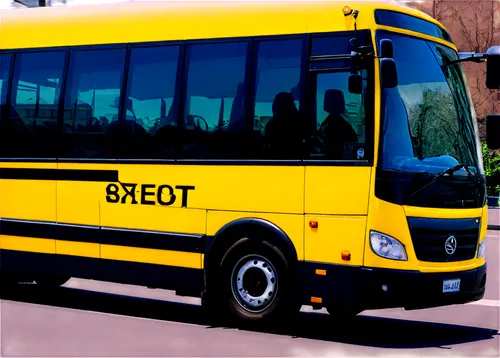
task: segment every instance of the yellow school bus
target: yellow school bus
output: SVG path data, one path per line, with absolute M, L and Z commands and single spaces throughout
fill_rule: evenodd
M 425 14 L 391 1 L 341 1 L 267 2 L 135 2 L 1 11 L 0 16 L 0 83 L 1 105 L 0 142 L 0 247 L 2 276 L 9 281 L 29 280 L 52 288 L 74 277 L 175 290 L 178 295 L 201 297 L 204 307 L 237 321 L 260 322 L 289 316 L 303 305 L 326 309 L 337 318 L 351 317 L 367 309 L 398 307 L 413 309 L 463 303 L 483 298 L 486 283 L 485 242 L 487 223 L 485 179 L 475 114 L 460 62 L 467 60 L 487 61 L 490 88 L 498 85 L 498 47 L 483 55 L 459 55 L 446 28 Z

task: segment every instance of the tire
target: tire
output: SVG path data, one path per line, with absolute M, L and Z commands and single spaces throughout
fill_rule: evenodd
M 61 286 L 65 284 L 71 277 L 55 275 L 38 275 L 35 279 L 36 284 L 42 287 L 43 288 L 53 288 Z
M 280 250 L 275 246 L 266 241 L 253 241 L 246 238 L 238 241 L 227 251 L 221 261 L 220 299 L 224 313 L 228 314 L 230 320 L 236 323 L 256 323 L 276 321 L 281 318 L 289 318 L 297 306 L 297 297 L 295 288 L 295 276 L 290 269 L 290 264 Z

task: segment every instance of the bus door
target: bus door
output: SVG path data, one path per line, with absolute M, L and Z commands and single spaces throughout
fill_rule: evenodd
M 364 241 L 368 208 L 371 171 L 370 157 L 372 152 L 366 125 L 371 121 L 367 117 L 366 95 L 368 91 L 368 73 L 365 69 L 360 72 L 363 77 L 363 94 L 351 94 L 348 89 L 348 81 L 350 73 L 350 60 L 347 56 L 342 58 L 310 60 L 308 79 L 308 147 L 309 155 L 306 161 L 305 202 L 305 261 L 335 264 L 359 266 L 363 264 Z

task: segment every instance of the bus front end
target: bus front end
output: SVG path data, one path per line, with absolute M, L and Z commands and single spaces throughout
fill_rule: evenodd
M 388 75 L 381 65 L 380 116 L 378 135 L 378 163 L 375 171 L 374 190 L 369 211 L 364 263 L 361 273 L 360 304 L 363 309 L 402 307 L 408 310 L 471 302 L 484 298 L 487 274 L 485 258 L 487 223 L 487 197 L 485 176 L 475 113 L 457 52 L 449 46 L 423 38 L 387 31 L 376 31 L 377 47 L 386 40 L 390 44 L 397 75 L 397 86 L 383 86 L 384 76 Z

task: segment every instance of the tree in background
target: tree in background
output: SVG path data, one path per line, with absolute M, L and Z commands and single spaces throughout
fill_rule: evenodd
M 487 178 L 488 191 L 488 195 L 493 196 L 500 196 L 500 154 L 489 150 L 485 143 L 482 143 L 482 152 L 485 169 L 485 173 Z

